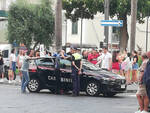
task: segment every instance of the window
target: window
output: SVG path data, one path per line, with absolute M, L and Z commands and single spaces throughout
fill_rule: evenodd
M 113 37 L 112 42 L 114 43 L 118 43 L 120 38 L 120 28 L 118 27 L 112 27 L 112 39 Z
M 72 34 L 78 34 L 78 22 L 72 22 Z
M 60 60 L 60 67 L 64 69 L 71 69 L 71 62 L 69 60 L 61 59 Z
M 119 27 L 113 27 L 112 29 L 112 33 L 118 33 L 120 29 Z
M 40 59 L 36 60 L 37 65 L 42 66 L 53 67 L 54 65 L 53 60 L 48 58 L 43 58 L 45 59 Z
M 3 58 L 8 58 L 9 51 L 7 50 L 3 50 L 5 51 L 2 51 Z

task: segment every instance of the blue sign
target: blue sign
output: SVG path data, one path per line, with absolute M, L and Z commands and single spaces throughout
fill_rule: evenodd
M 101 20 L 101 25 L 104 26 L 108 26 L 119 27 L 123 27 L 123 20 Z

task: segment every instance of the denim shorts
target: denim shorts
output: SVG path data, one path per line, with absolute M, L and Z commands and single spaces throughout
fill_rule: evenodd
M 138 67 L 138 63 L 136 63 L 132 65 L 132 70 L 138 70 L 139 66 Z
M 14 73 L 16 70 L 16 62 L 12 62 L 12 69 Z

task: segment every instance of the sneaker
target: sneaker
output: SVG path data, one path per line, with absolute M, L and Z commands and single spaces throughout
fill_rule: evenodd
M 0 82 L 4 82 L 4 79 L 1 79 Z
M 141 111 L 139 110 L 134 113 L 141 113 Z
M 143 110 L 141 113 L 148 113 L 148 112 Z
M 8 83 L 12 83 L 13 82 L 9 80 Z

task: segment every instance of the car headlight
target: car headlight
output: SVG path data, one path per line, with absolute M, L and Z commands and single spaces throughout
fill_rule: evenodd
M 109 78 L 103 77 L 103 80 L 106 81 L 115 81 L 115 79 L 113 78 Z

